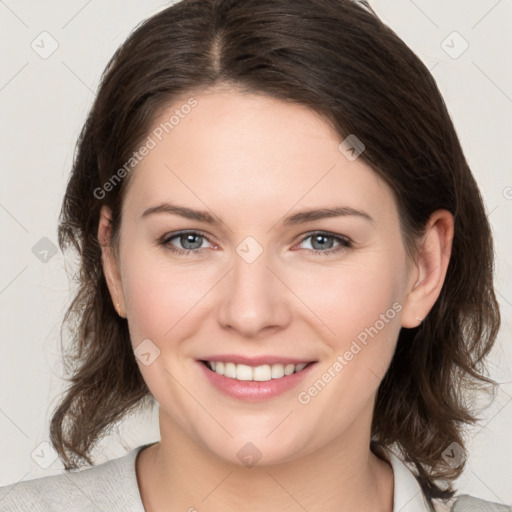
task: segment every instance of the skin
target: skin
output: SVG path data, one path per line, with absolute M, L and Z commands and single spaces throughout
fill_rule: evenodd
M 160 442 L 141 452 L 135 465 L 143 504 L 147 512 L 179 510 L 222 511 L 346 511 L 393 511 L 393 473 L 390 465 L 369 451 L 373 408 L 378 387 L 392 358 L 400 328 L 417 326 L 437 300 L 445 277 L 453 235 L 453 217 L 444 209 L 433 213 L 414 259 L 405 250 L 397 207 L 390 188 L 360 157 L 351 162 L 338 149 L 341 139 L 321 117 L 305 107 L 227 88 L 215 88 L 195 96 L 199 104 L 139 163 L 132 176 L 123 205 L 118 253 L 110 245 L 110 211 L 103 206 L 98 231 L 110 293 L 120 315 L 127 318 L 133 348 L 148 338 L 161 353 L 148 367 L 137 360 L 144 379 L 159 405 Z M 229 398 L 211 386 L 195 360 L 221 353 L 289 356 L 318 361 L 316 369 L 297 388 L 269 400 L 256 403 Z M 358 334 L 374 323 L 397 302 L 402 310 L 307 404 L 298 403 L 297 394 L 309 388 L 349 347 Z M 373 220 L 354 215 L 326 218 L 286 227 L 282 218 L 303 210 L 341 205 L 366 212 Z M 211 213 L 223 221 L 218 227 L 163 212 L 142 217 L 142 212 L 165 201 Z M 209 237 L 195 239 L 202 252 L 188 255 L 173 254 L 168 247 L 186 248 L 177 236 L 167 246 L 159 245 L 159 238 L 183 230 L 199 230 Z M 264 251 L 250 264 L 235 251 L 248 235 L 254 238 Z M 352 247 L 344 247 L 334 238 L 327 238 L 325 247 L 331 254 L 321 254 L 310 233 L 316 230 L 350 238 Z M 246 467 L 236 454 L 249 441 L 261 452 L 261 458 L 254 467 Z M 186 98 L 171 105 L 153 125 L 157 126 L 184 102 Z

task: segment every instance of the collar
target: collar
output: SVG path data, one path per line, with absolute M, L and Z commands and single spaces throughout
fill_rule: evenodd
M 415 476 L 412 472 L 397 455 L 388 449 L 382 451 L 381 455 L 388 460 L 392 467 L 394 476 L 393 512 L 431 512 L 433 508 L 430 508 L 419 483 Z

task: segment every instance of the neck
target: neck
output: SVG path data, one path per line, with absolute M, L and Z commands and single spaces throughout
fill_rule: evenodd
M 146 512 L 161 512 L 177 510 L 206 512 L 221 510 L 225 512 L 246 510 L 249 503 L 251 511 L 270 511 L 295 512 L 301 509 L 314 512 L 371 510 L 377 512 L 393 512 L 393 473 L 390 465 L 372 453 L 369 448 L 369 435 L 350 439 L 346 434 L 318 450 L 287 462 L 265 466 L 255 465 L 251 467 L 233 464 L 219 457 L 193 441 L 178 426 L 167 423 L 165 430 L 161 430 L 161 441 L 143 450 L 138 457 L 136 467 L 142 499 Z

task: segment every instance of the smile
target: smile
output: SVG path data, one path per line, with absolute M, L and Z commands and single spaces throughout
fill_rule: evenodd
M 244 364 L 239 364 L 231 362 L 209 361 L 202 361 L 211 371 L 228 378 L 240 381 L 255 381 L 260 382 L 283 378 L 292 374 L 301 372 L 309 363 L 291 364 L 265 364 L 257 366 L 252 366 Z

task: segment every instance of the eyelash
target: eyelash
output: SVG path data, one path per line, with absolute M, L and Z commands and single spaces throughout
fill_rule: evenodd
M 331 249 L 323 250 L 307 249 L 305 250 L 316 255 L 330 255 L 346 249 L 353 248 L 352 241 L 346 237 L 341 236 L 322 231 L 315 231 L 306 234 L 298 243 L 302 243 L 309 238 L 320 235 L 322 235 L 328 238 L 332 238 L 340 244 L 336 247 Z M 204 232 L 198 231 L 181 231 L 167 235 L 166 235 L 159 240 L 158 244 L 165 247 L 175 254 L 187 256 L 191 254 L 197 255 L 202 253 L 203 248 L 193 250 L 181 249 L 170 244 L 171 240 L 187 234 L 198 235 L 211 243 L 210 239 Z

